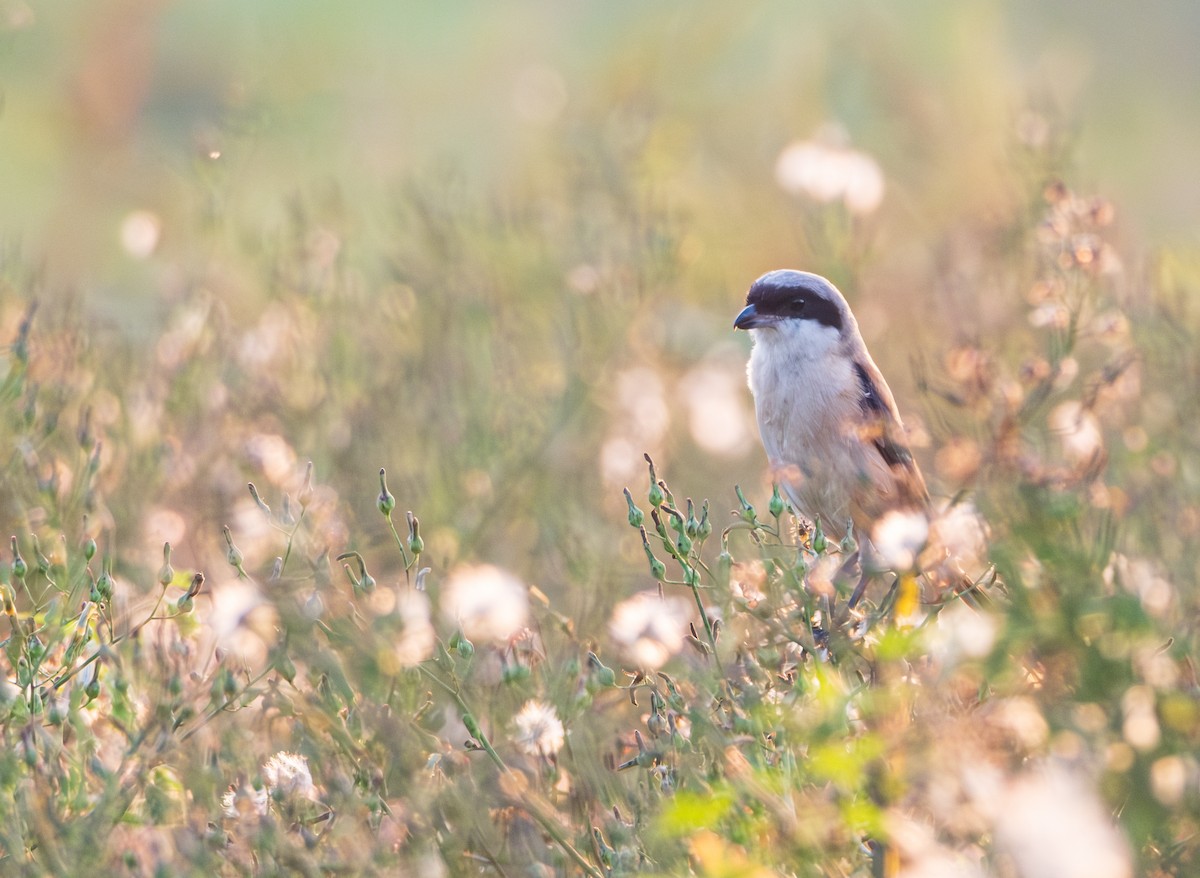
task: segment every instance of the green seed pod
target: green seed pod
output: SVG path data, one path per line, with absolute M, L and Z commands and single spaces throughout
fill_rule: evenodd
M 302 509 L 306 509 L 311 502 L 314 493 L 313 480 L 314 467 L 313 463 L 310 459 L 307 463 L 304 482 L 298 497 L 298 501 Z
M 223 528 L 224 537 L 227 544 L 227 560 L 229 564 L 240 571 L 244 562 L 244 558 L 243 554 L 238 548 L 233 541 L 230 528 L 226 524 Z
M 175 572 L 170 562 L 171 550 L 170 542 L 164 542 L 163 553 L 163 563 L 158 572 L 158 583 L 164 587 L 169 585 L 174 580 Z
M 112 598 L 114 591 L 114 583 L 107 566 L 103 567 L 100 576 L 96 579 L 95 588 L 101 602 L 108 602 Z
M 13 557 L 12 568 L 12 573 L 15 578 L 23 580 L 28 570 L 27 564 L 21 556 L 19 552 L 16 536 L 11 536 L 11 548 Z
M 39 571 L 42 575 L 46 575 L 49 571 L 51 564 L 50 560 L 42 553 L 36 534 L 31 534 L 31 538 L 33 545 L 34 553 Z
M 739 485 L 735 485 L 735 492 L 740 504 L 740 516 L 746 523 L 755 524 L 757 517 L 755 509 L 745 498 L 742 490 Z
M 814 523 L 811 540 L 813 551 L 819 555 L 824 553 L 829 545 L 821 523 L 820 516 L 814 516 Z
M 86 561 L 89 562 L 93 559 L 97 551 L 97 544 L 94 538 L 89 537 L 84 544 L 84 556 Z
M 661 507 L 665 501 L 665 496 L 660 486 L 656 483 L 652 481 L 648 494 L 648 499 L 651 505 L 656 508 Z
M 623 492 L 627 503 L 628 511 L 627 519 L 630 525 L 635 528 L 641 527 L 644 523 L 645 517 L 641 509 L 636 506 L 632 498 L 631 492 L 626 487 Z
M 595 669 L 594 676 L 600 685 L 606 688 L 610 688 L 616 685 L 616 674 L 614 670 L 602 664 Z
M 685 532 L 678 535 L 675 545 L 679 558 L 686 558 L 689 554 L 692 547 L 692 542 Z
M 778 484 L 773 485 L 773 492 L 769 504 L 769 511 L 772 516 L 777 519 L 781 517 L 786 507 L 783 499 L 780 494 Z
M 396 499 L 389 491 L 386 484 L 386 473 L 384 468 L 381 468 L 379 472 L 380 486 L 381 490 L 377 500 L 377 505 L 380 511 L 385 517 L 390 518 L 392 512 L 396 506 Z
M 188 614 L 194 609 L 194 600 L 191 595 L 186 593 L 180 597 L 176 603 L 177 610 L 181 614 Z
M 841 553 L 848 556 L 854 552 L 858 547 L 857 541 L 855 540 L 852 521 L 848 521 L 846 534 L 840 542 L 839 547 Z
M 705 540 L 711 535 L 713 528 L 709 516 L 709 503 L 707 498 L 702 505 L 701 516 L 697 526 L 697 532 L 696 536 L 701 540 Z
M 248 482 L 248 490 L 259 509 L 265 513 L 269 518 L 271 515 L 271 510 L 269 506 L 261 497 L 257 488 L 253 482 Z
M 414 556 L 419 556 L 424 548 L 424 542 L 419 533 L 419 520 L 410 510 L 407 514 L 407 519 L 409 527 L 408 549 Z
M 465 637 L 460 637 L 454 647 L 461 658 L 471 658 L 475 652 L 475 648 L 472 642 Z

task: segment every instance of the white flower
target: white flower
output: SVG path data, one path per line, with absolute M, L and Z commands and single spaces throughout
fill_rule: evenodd
M 995 642 L 997 631 L 997 619 L 988 612 L 972 609 L 960 600 L 937 614 L 936 623 L 930 631 L 930 649 L 933 655 L 947 665 L 954 665 L 963 658 L 976 659 L 983 658 L 990 653 Z
M 926 543 L 929 533 L 929 521 L 924 513 L 916 511 L 891 510 L 876 522 L 872 530 L 871 539 L 879 558 L 887 568 L 898 571 L 910 571 L 914 565 L 917 555 Z
M 412 590 L 401 590 L 396 599 L 395 611 L 401 622 L 401 635 L 394 645 L 394 653 L 401 666 L 412 667 L 427 659 L 432 655 L 436 641 L 436 633 L 430 619 L 430 608 L 428 596 L 423 592 Z
M 229 819 L 240 819 L 251 815 L 260 816 L 265 816 L 268 808 L 268 792 L 264 789 L 256 789 L 248 785 L 244 785 L 229 789 L 222 797 L 222 814 Z
M 840 129 L 828 128 L 821 131 L 811 140 L 793 142 L 784 148 L 777 160 L 775 170 L 776 180 L 780 187 L 790 194 L 806 196 L 824 204 L 840 199 L 852 214 L 869 214 L 881 204 L 885 187 L 883 173 L 875 159 L 863 152 L 851 149 L 844 145 L 845 135 Z
M 690 617 L 690 608 L 687 602 L 678 597 L 660 597 L 656 591 L 645 591 L 615 606 L 609 625 L 610 636 L 623 647 L 626 657 L 642 670 L 653 671 L 660 667 L 682 648 L 687 624 Z
M 262 775 L 267 788 L 271 794 L 286 797 L 296 796 L 302 798 L 309 798 L 314 791 L 314 785 L 306 758 L 297 754 L 281 751 L 272 756 L 262 768 Z
M 967 572 L 973 578 L 983 572 L 987 565 L 988 535 L 987 524 L 970 501 L 955 504 L 935 515 L 930 525 L 929 545 L 945 552 L 955 566 Z
M 1080 401 L 1070 400 L 1059 404 L 1049 415 L 1050 429 L 1059 436 L 1064 455 L 1071 464 L 1078 465 L 1090 463 L 1103 449 L 1104 443 L 1099 421 L 1093 412 L 1083 406 Z
M 445 584 L 441 605 L 443 615 L 450 624 L 460 627 L 465 636 L 472 640 L 505 641 L 525 625 L 528 613 L 528 595 L 526 586 L 512 574 L 491 565 L 466 565 L 454 570 Z
M 564 728 L 553 707 L 537 700 L 529 700 L 513 718 L 516 729 L 514 741 L 520 750 L 529 755 L 546 757 L 555 755 L 564 744 Z
M 1130 878 L 1133 873 L 1128 845 L 1114 825 L 1112 818 L 1093 791 L 1064 769 L 1050 766 L 1046 771 L 1027 774 L 1010 783 L 995 804 L 996 821 L 994 834 L 996 846 L 1015 867 L 1012 872 L 1025 878 Z

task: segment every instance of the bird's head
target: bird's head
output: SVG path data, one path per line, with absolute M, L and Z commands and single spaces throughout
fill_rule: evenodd
M 854 319 L 843 296 L 828 280 L 816 274 L 786 269 L 769 272 L 757 279 L 748 290 L 745 307 L 734 320 L 734 328 L 752 331 L 757 343 L 772 345 L 780 343 L 805 349 L 810 355 L 820 353 L 837 345 L 849 332 L 858 332 Z

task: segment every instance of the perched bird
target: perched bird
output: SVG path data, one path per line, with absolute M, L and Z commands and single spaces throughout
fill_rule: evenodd
M 851 521 L 861 540 L 869 538 L 874 524 L 891 511 L 916 513 L 928 520 L 929 498 L 924 480 L 909 450 L 898 410 L 888 385 L 869 354 L 846 300 L 833 284 L 819 275 L 793 270 L 773 270 L 751 284 L 744 308 L 733 323 L 736 329 L 749 330 L 754 340 L 748 371 L 761 438 L 775 478 L 797 512 L 811 519 L 819 516 L 825 532 L 841 539 Z

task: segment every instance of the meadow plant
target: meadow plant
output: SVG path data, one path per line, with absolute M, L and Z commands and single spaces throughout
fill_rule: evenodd
M 1138 327 L 1166 319 L 1153 301 L 1128 299 L 1109 234 L 1114 208 L 1055 183 L 1039 193 L 990 295 L 1025 295 L 1023 321 L 920 366 L 923 441 L 945 498 L 935 521 L 881 520 L 871 536 L 893 569 L 859 588 L 854 535 L 835 543 L 773 493 L 715 486 L 714 500 L 683 497 L 647 453 L 644 479 L 623 491 L 632 552 L 594 564 L 565 514 L 593 502 L 550 484 L 498 495 L 480 472 L 439 516 L 461 515 L 462 527 L 527 533 L 525 500 L 560 505 L 549 529 L 560 582 L 535 584 L 518 575 L 512 556 L 455 561 L 445 520 L 399 511 L 422 506 L 419 475 L 380 470 L 371 519 L 371 487 L 354 503 L 293 452 L 285 426 L 232 419 L 214 434 L 152 377 L 122 402 L 98 380 L 83 326 L 34 329 L 36 315 L 5 300 L 10 341 L 3 355 L 4 514 L 12 535 L 2 569 L 5 624 L 0 710 L 0 858 L 5 874 L 561 874 L 1081 876 L 1184 875 L 1196 869 L 1200 779 L 1194 594 L 1176 582 L 1195 549 L 1131 515 L 1139 508 L 1166 509 L 1179 527 L 1200 528 L 1192 499 L 1169 507 L 1163 493 L 1195 439 L 1151 428 L 1163 398 L 1147 391 L 1156 365 L 1182 349 L 1147 351 Z M 320 313 L 337 321 L 336 260 L 293 260 L 288 283 L 309 296 L 283 296 L 241 340 L 242 366 L 282 386 L 281 363 L 297 363 Z M 247 412 L 258 389 L 215 381 L 227 352 L 204 298 L 184 302 L 155 356 L 219 416 L 233 393 Z M 940 593 L 922 586 L 926 544 L 936 544 L 964 578 Z M 458 253 L 479 227 L 430 214 L 426 239 Z M 225 492 L 227 524 L 186 502 L 198 472 Z M 320 409 L 316 374 L 287 383 L 289 420 Z M 150 547 L 123 544 L 147 517 L 183 537 Z M 218 451 L 236 440 L 261 476 L 247 484 Z M 573 389 L 545 376 L 536 393 L 567 400 L 553 424 L 570 423 Z M 599 611 L 575 616 L 565 608 L 572 589 L 602 594 Z M 551 428 L 512 454 L 558 455 Z M 469 437 L 476 411 L 429 414 Z M 353 405 L 327 415 L 330 423 L 355 418 Z M 420 264 L 402 282 L 422 284 Z M 582 301 L 574 320 L 597 314 Z M 433 210 L 415 194 L 411 211 Z

